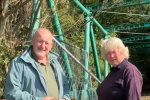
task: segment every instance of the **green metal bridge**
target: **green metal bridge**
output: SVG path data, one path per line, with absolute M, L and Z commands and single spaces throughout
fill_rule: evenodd
M 90 5 L 83 5 L 77 0 L 70 0 L 70 2 L 72 2 L 79 7 L 82 12 L 84 12 L 85 16 L 85 32 L 84 47 L 83 54 L 80 55 L 84 55 L 84 61 L 81 63 L 79 56 L 72 52 L 70 52 L 75 50 L 76 49 L 70 50 L 69 51 L 70 45 L 67 49 L 67 43 L 61 41 L 64 41 L 62 34 L 62 30 L 61 29 L 59 20 L 55 6 L 54 0 L 47 0 L 47 3 L 48 7 L 52 9 L 53 19 L 53 23 L 57 32 L 55 32 L 59 35 L 58 39 L 54 38 L 55 46 L 59 48 L 53 50 L 61 54 L 61 58 L 60 61 L 62 61 L 62 59 L 65 59 L 63 67 L 71 85 L 70 91 L 71 89 L 71 91 L 70 95 L 73 100 L 97 100 L 96 93 L 95 91 L 96 87 L 91 86 L 92 82 L 91 79 L 98 83 L 98 84 L 102 82 L 102 78 L 101 73 L 98 57 L 97 50 L 95 42 L 93 26 L 94 25 L 103 33 L 104 37 L 104 39 L 110 38 L 112 37 L 108 34 L 111 32 L 115 32 L 120 33 L 125 30 L 139 29 L 140 28 L 150 27 L 150 22 L 145 23 L 125 24 L 115 26 L 111 27 L 102 27 L 100 23 L 94 18 L 93 13 L 99 11 L 102 7 L 104 11 L 107 11 L 107 9 L 116 9 L 125 7 L 138 6 L 143 5 L 150 4 L 150 0 L 127 0 L 117 3 L 110 2 L 106 2 Z M 41 1 L 43 0 L 34 0 L 33 3 L 31 19 L 30 28 L 31 38 L 33 35 L 35 30 L 39 28 L 40 12 L 41 12 L 40 7 Z M 135 52 L 137 53 L 150 53 L 150 44 L 148 43 L 140 43 L 132 45 L 128 45 L 130 50 L 141 49 Z M 88 59 L 90 40 L 91 42 L 92 48 L 96 72 L 96 76 L 93 75 L 89 70 L 89 59 Z M 130 42 L 145 41 L 146 41 L 150 40 L 150 35 L 146 34 L 148 35 L 141 36 L 137 36 L 125 38 L 122 38 L 122 41 L 126 44 Z M 104 61 L 104 67 L 105 71 L 104 73 L 104 77 L 106 77 L 108 73 L 108 66 L 109 66 L 107 61 Z M 79 69 L 75 67 L 75 66 L 79 66 Z M 81 76 L 76 76 L 76 75 L 80 75 Z M 61 49 L 61 53 L 59 52 Z M 74 71 L 76 70 L 77 72 Z M 83 82 L 78 82 L 81 81 Z

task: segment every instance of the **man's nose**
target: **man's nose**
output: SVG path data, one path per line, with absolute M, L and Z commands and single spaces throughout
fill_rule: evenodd
M 42 43 L 42 48 L 45 48 L 45 42 Z

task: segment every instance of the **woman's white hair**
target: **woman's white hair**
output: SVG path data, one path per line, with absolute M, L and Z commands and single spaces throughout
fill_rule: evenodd
M 125 46 L 121 40 L 122 39 L 120 39 L 116 37 L 111 37 L 113 38 L 103 40 L 102 38 L 101 43 L 101 55 L 103 59 L 107 60 L 106 57 L 106 53 L 110 51 L 112 49 L 116 48 L 120 50 L 120 51 L 125 57 L 126 58 L 128 59 L 129 57 L 129 52 L 128 47 L 125 47 Z

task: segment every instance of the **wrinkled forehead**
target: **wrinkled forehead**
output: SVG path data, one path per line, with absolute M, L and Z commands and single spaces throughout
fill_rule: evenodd
M 108 45 L 110 44 L 104 46 L 104 48 L 105 53 L 106 53 L 115 51 L 119 49 L 117 45 L 115 44 Z
M 49 43 L 52 42 L 52 38 L 51 37 L 47 38 L 49 37 L 37 37 L 36 40 L 38 41 L 49 42 Z
M 106 53 L 109 52 L 116 50 L 118 48 L 112 47 L 113 48 L 109 47 L 104 49 L 106 50 L 105 51 Z
M 37 31 L 39 32 L 36 32 L 33 38 L 38 39 L 46 39 L 51 40 L 52 38 L 52 34 L 49 32 L 42 32 L 44 33 Z
M 38 38 L 43 37 L 47 38 L 45 37 L 49 38 L 52 37 L 52 34 L 47 32 L 48 33 L 37 33 L 34 35 Z
M 106 54 L 115 52 L 119 52 L 121 50 L 117 48 L 110 48 L 106 50 L 105 51 Z

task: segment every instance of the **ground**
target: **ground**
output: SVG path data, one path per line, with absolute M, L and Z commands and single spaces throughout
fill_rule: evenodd
M 140 100 L 150 100 L 150 96 L 142 96 L 142 99 Z

